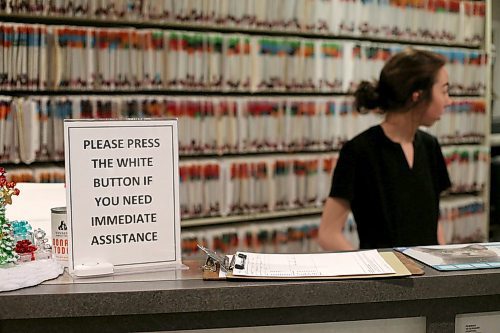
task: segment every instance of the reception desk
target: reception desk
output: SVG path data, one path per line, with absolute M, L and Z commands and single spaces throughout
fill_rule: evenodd
M 441 333 L 454 332 L 455 314 L 500 311 L 500 270 L 489 270 L 441 272 L 425 267 L 425 275 L 399 278 L 331 281 L 236 282 L 220 281 L 202 281 L 201 276 L 201 262 L 189 261 L 190 270 L 120 276 L 72 282 L 70 277 L 66 275 L 38 286 L 10 292 L 0 293 L 0 332 L 72 332 L 159 331 L 315 323 L 368 320 L 390 318 L 425 317 L 427 333 Z

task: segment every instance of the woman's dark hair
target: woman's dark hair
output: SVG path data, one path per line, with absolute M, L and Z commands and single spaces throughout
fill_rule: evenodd
M 421 91 L 421 97 L 419 101 L 430 101 L 431 97 L 432 87 L 435 82 L 438 71 L 445 65 L 445 58 L 431 51 L 417 50 L 410 48 L 391 57 L 382 69 L 378 83 L 373 83 L 366 81 L 362 81 L 359 85 L 354 94 L 355 98 L 355 108 L 361 113 L 374 109 L 379 108 L 385 112 L 389 112 L 407 107 L 412 103 L 411 100 L 412 94 L 417 91 Z

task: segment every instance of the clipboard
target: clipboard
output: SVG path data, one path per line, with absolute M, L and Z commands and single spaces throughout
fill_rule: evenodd
M 237 265 L 234 255 L 231 260 L 227 257 L 210 250 L 204 247 L 197 245 L 201 250 L 207 254 L 207 259 L 202 267 L 203 271 L 203 280 L 211 281 L 224 280 L 335 280 L 358 279 L 384 278 L 403 277 L 414 275 L 424 275 L 423 266 L 418 264 L 403 254 L 394 251 L 384 252 L 379 252 L 383 259 L 393 268 L 396 274 L 366 275 L 351 275 L 320 277 L 313 276 L 297 277 L 264 277 L 242 276 L 237 276 L 232 274 L 232 269 Z M 219 276 L 221 270 L 226 273 L 224 277 Z M 245 258 L 239 258 L 240 262 L 244 262 Z

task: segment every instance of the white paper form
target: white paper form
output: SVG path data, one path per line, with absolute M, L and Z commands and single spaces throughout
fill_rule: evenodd
M 367 250 L 354 252 L 332 253 L 302 254 L 264 254 L 244 252 L 238 252 L 233 271 L 233 276 L 272 277 L 279 277 L 283 278 L 294 277 L 325 277 L 359 275 L 365 275 L 396 274 L 394 270 L 380 255 L 376 250 Z M 241 256 L 246 256 L 245 260 Z M 243 264 L 243 268 L 238 267 Z

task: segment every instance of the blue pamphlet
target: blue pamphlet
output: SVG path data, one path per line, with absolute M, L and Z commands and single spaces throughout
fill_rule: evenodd
M 467 270 L 500 268 L 500 242 L 492 243 L 480 243 L 460 244 L 437 246 L 400 247 L 394 249 L 433 268 L 440 271 L 446 271 Z

